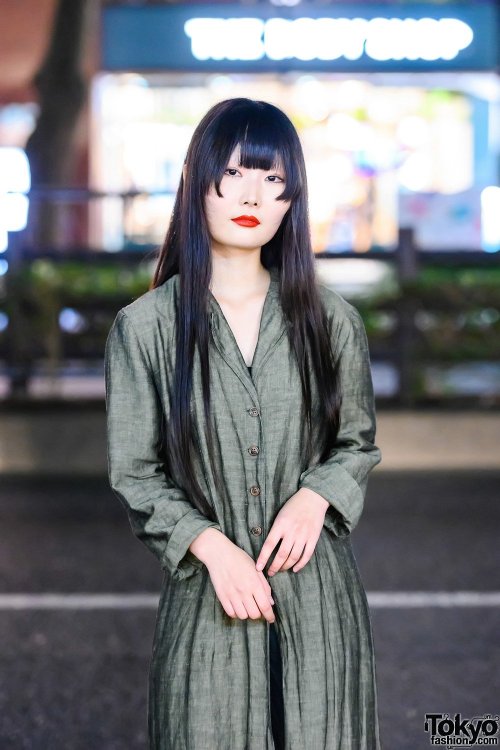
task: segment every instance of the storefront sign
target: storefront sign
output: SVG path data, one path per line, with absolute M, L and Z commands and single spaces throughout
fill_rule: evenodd
M 325 7 L 312 4 L 277 9 L 271 5 L 246 7 L 233 5 L 179 5 L 135 7 L 109 6 L 103 9 L 102 59 L 104 70 L 214 70 L 226 71 L 333 70 L 337 71 L 491 69 L 498 65 L 497 12 L 493 3 L 477 2 L 463 5 L 447 4 L 443 6 L 410 3 L 400 6 L 353 3 Z
M 317 60 L 330 61 L 342 58 L 353 61 L 360 60 L 363 56 L 378 61 L 399 60 L 426 61 L 453 60 L 472 43 L 474 36 L 472 28 L 463 21 L 452 18 L 435 19 L 429 18 L 416 19 L 376 18 L 368 20 L 359 18 L 351 19 L 342 18 L 336 19 L 325 17 L 314 19 L 306 17 L 290 20 L 276 18 L 265 21 L 253 18 L 237 18 L 219 19 L 193 17 L 184 24 L 184 30 L 191 41 L 191 53 L 196 60 L 269 60 Z

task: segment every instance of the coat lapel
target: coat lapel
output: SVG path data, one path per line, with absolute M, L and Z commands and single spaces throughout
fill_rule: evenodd
M 252 376 L 255 376 L 284 334 L 286 327 L 279 301 L 279 270 L 273 266 L 270 270 L 271 279 L 262 310 L 258 338 L 252 362 Z M 211 309 L 210 313 L 212 334 L 217 347 L 224 358 L 236 373 L 247 381 L 252 381 L 248 369 L 231 328 L 219 304 L 213 294 L 209 292 Z

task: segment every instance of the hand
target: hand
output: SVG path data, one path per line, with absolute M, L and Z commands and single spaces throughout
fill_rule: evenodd
M 326 512 L 330 503 L 317 493 L 307 488 L 301 488 L 298 492 L 291 496 L 278 513 L 257 559 L 256 567 L 259 571 L 263 569 L 277 543 L 282 540 L 280 547 L 268 571 L 270 577 L 280 570 L 286 570 L 294 566 L 293 571 L 297 572 L 308 563 L 313 554 L 323 526 Z
M 258 619 L 263 616 L 271 623 L 276 620 L 271 604 L 274 604 L 271 588 L 263 573 L 256 570 L 253 558 L 219 531 L 209 527 L 198 536 L 190 546 L 191 551 L 205 563 L 217 596 L 224 610 L 230 617 Z

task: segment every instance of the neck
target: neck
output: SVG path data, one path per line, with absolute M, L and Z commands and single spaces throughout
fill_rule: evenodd
M 210 285 L 210 290 L 215 296 L 219 295 L 226 298 L 241 298 L 265 292 L 270 282 L 270 273 L 260 262 L 260 257 L 258 263 L 243 262 L 212 258 L 212 275 Z

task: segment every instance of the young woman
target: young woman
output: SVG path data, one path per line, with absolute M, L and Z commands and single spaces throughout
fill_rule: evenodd
M 149 743 L 157 750 L 380 750 L 373 641 L 367 601 L 349 539 L 362 513 L 369 473 L 382 457 L 374 442 L 376 426 L 368 343 L 358 309 L 316 280 L 308 219 L 306 172 L 299 136 L 286 114 L 269 103 L 239 97 L 217 103 L 200 121 L 189 146 L 173 211 L 150 290 L 118 312 L 108 337 L 105 356 L 109 477 L 111 487 L 126 509 L 134 532 L 157 557 L 164 572 L 149 675 Z

